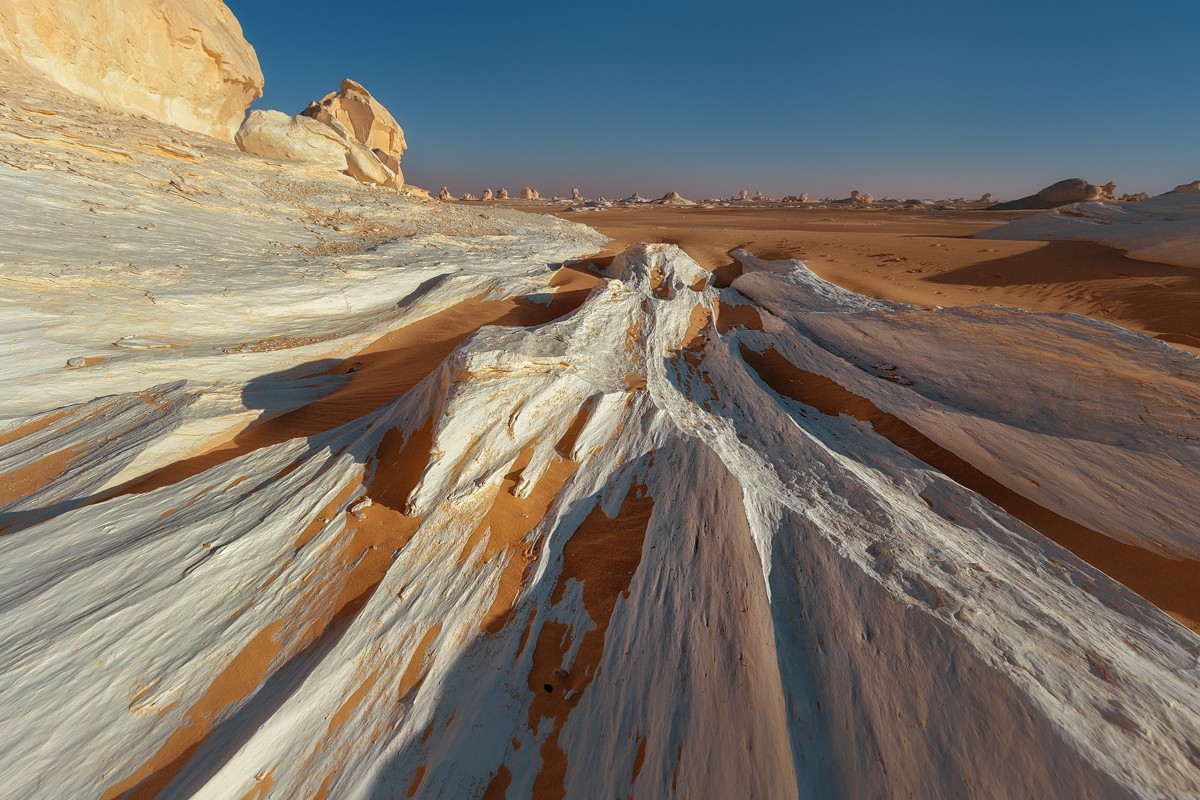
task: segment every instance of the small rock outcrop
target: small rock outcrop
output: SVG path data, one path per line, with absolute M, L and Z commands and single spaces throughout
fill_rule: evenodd
M 446 186 L 442 186 L 439 192 L 438 199 L 441 201 L 449 201 L 454 199 L 452 195 Z
M 460 198 L 461 200 L 466 201 L 474 201 L 477 199 L 473 194 L 469 192 L 465 192 Z
M 696 205 L 695 201 L 684 198 L 678 192 L 670 191 L 661 198 L 654 202 L 661 205 L 678 206 L 692 206 Z
M 992 193 L 988 192 L 983 194 L 977 202 L 984 203 L 993 203 L 993 197 Z
M 1200 193 L 1200 180 L 1188 183 L 1180 184 L 1173 189 L 1167 194 L 1183 194 Z
M 489 188 L 485 188 L 481 195 L 481 201 L 490 201 L 494 199 L 493 189 Z
M 528 186 L 526 186 L 521 189 L 520 196 L 522 200 L 536 200 L 541 199 L 540 194 L 538 191 Z
M 0 4 L 0 60 L 29 69 L 70 91 L 108 108 L 139 115 L 228 141 L 232 140 L 250 103 L 262 95 L 263 76 L 255 51 L 244 38 L 240 24 L 222 0 L 89 0 L 6 0 Z
M 574 201 L 580 201 L 584 199 L 579 188 L 574 186 L 571 191 L 571 199 Z
M 850 199 L 852 203 L 859 205 L 869 205 L 875 202 L 875 198 L 869 194 L 860 192 L 857 190 L 851 191 Z
M 340 125 L 357 141 L 375 153 L 380 162 L 402 179 L 400 163 L 407 146 L 403 130 L 391 114 L 360 84 L 350 79 L 346 79 L 341 82 L 340 91 L 329 94 L 305 108 L 301 114 L 335 127 Z
M 277 111 L 255 110 L 248 115 L 235 137 L 238 147 L 245 152 L 267 158 L 293 160 L 315 164 L 349 175 L 362 182 L 399 189 L 399 177 L 380 162 L 373 152 L 347 135 L 345 131 L 304 116 L 293 117 Z
M 1149 199 L 1149 195 L 1144 192 L 1131 194 L 1127 193 L 1123 194 L 1117 199 L 1124 202 L 1137 202 L 1147 200 Z
M 509 194 L 506 188 L 500 188 L 496 194 L 496 200 L 509 200 Z
M 1012 201 L 992 205 L 990 209 L 1001 210 L 1048 209 L 1072 203 L 1101 199 L 1105 190 L 1081 178 L 1070 178 L 1055 183 L 1044 188 L 1035 194 Z
M 1110 181 L 1100 187 L 1101 191 L 1101 197 L 1098 199 L 1109 200 L 1115 200 L 1115 192 L 1116 186 L 1115 182 Z

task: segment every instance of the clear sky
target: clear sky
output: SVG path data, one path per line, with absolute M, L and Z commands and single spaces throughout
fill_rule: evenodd
M 295 113 L 349 76 L 363 84 L 399 119 L 410 145 L 403 164 L 408 182 L 434 189 L 447 184 L 456 194 L 503 186 L 514 192 L 528 183 L 547 195 L 565 193 L 575 184 L 590 196 L 659 195 L 671 189 L 693 198 L 728 196 L 738 190 L 845 197 L 853 189 L 894 197 L 1020 196 L 1067 176 L 1117 182 L 1119 191 L 1158 193 L 1200 176 L 1200 0 L 866 0 L 699 2 L 676 0 L 556 0 L 401 2 L 397 0 L 227 0 L 257 51 L 266 77 L 265 97 L 255 105 Z

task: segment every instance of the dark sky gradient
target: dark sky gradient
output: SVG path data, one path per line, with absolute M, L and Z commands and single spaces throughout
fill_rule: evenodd
M 227 0 L 257 51 L 266 77 L 265 96 L 256 106 L 295 113 L 349 76 L 362 83 L 400 120 L 410 144 L 403 164 L 408 181 L 434 189 L 446 183 L 455 193 L 530 184 L 547 194 L 561 194 L 577 183 L 587 195 L 660 195 L 671 188 L 693 198 L 729 195 L 739 190 L 845 197 L 854 188 L 882 197 L 1016 197 L 1068 176 L 1117 182 L 1119 191 L 1158 193 L 1200 177 L 1200 69 L 1195 36 L 1200 32 L 1200 0 L 946 0 L 711 3 L 645 0 L 451 2 Z

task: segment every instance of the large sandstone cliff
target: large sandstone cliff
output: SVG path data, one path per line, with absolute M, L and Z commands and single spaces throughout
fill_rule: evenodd
M 237 130 L 250 103 L 262 93 L 263 77 L 255 52 L 243 36 L 239 22 L 221 0 L 4 0 L 0 5 L 0 59 L 32 69 L 70 91 L 110 108 L 143 115 L 230 141 Z

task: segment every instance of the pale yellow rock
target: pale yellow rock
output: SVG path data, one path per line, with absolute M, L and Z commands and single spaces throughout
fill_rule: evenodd
M 238 21 L 222 0 L 0 0 L 0 59 L 35 72 L 74 93 L 110 109 L 139 114 L 193 131 L 230 141 L 241 124 L 247 107 L 262 94 L 263 75 L 253 48 L 244 38 Z
M 538 191 L 528 186 L 526 186 L 521 189 L 520 196 L 522 200 L 536 200 L 541 199 Z
M 351 138 L 341 125 L 330 125 L 305 116 L 292 117 L 277 111 L 256 110 L 250 113 L 236 135 L 235 141 L 243 151 L 267 158 L 295 160 L 316 164 L 349 175 L 362 182 L 395 188 L 400 186 L 396 175 L 379 161 L 372 151 Z
M 402 128 L 390 113 L 361 85 L 350 79 L 344 79 L 340 91 L 328 94 L 319 101 L 315 101 L 302 111 L 302 115 L 316 119 L 327 124 L 336 123 L 344 128 L 355 140 L 374 152 L 379 160 L 402 180 L 400 162 L 407 146 Z

